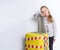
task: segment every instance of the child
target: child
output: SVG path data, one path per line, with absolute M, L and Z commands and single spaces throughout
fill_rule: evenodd
M 45 33 L 43 32 L 48 33 L 49 37 L 49 50 L 53 50 L 53 42 L 54 42 L 56 38 L 55 39 L 56 35 L 56 27 L 55 22 L 51 14 L 50 13 L 49 9 L 45 6 L 41 6 L 40 10 L 41 12 L 42 13 L 37 16 L 38 22 L 38 32 L 41 33 Z M 36 16 L 36 14 L 33 15 Z

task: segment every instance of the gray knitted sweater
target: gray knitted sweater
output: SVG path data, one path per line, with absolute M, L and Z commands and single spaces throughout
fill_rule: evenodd
M 35 20 L 36 18 L 38 22 L 38 32 L 41 33 L 46 33 L 50 36 L 49 37 L 55 36 L 53 37 L 56 38 L 56 22 L 55 21 L 51 23 L 48 23 L 47 19 L 45 18 L 47 17 L 43 17 L 39 14 L 35 14 L 34 16 Z

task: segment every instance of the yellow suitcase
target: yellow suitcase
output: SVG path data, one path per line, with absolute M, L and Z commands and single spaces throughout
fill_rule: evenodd
M 31 33 L 27 33 L 25 36 L 25 50 L 49 50 L 49 43 L 48 34 L 46 33 L 40 33 L 40 34 L 36 32 L 29 32 Z

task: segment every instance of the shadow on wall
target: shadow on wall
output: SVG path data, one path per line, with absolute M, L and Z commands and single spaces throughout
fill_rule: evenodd
M 25 50 L 25 37 L 23 37 L 22 42 L 23 42 L 22 46 L 22 50 Z

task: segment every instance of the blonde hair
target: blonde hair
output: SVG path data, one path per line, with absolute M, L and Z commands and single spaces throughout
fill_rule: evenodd
M 53 22 L 53 19 L 51 13 L 50 15 L 50 11 L 49 12 L 48 11 L 49 15 L 47 20 L 50 22 Z M 47 7 L 48 6 L 41 6 L 40 10 L 43 8 L 47 8 L 49 10 Z

